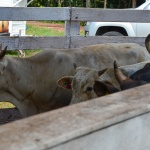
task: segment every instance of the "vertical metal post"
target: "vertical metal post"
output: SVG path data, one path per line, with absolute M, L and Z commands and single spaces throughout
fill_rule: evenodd
M 72 36 L 76 36 L 80 35 L 80 22 L 78 21 L 73 21 L 71 20 L 72 16 L 72 8 L 70 8 L 70 21 L 65 21 L 65 36 L 68 37 L 69 41 L 67 39 L 67 42 L 65 48 L 67 45 L 67 48 L 71 48 L 71 38 Z M 76 14 L 77 16 L 79 15 L 77 14 Z

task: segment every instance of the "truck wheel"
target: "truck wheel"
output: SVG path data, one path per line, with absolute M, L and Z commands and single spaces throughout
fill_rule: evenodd
M 103 36 L 125 36 L 121 33 L 116 31 L 109 31 L 111 32 L 107 32 L 102 35 Z

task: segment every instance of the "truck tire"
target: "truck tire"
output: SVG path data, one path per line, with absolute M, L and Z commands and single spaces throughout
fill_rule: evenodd
M 111 32 L 107 32 L 102 35 L 103 36 L 125 36 L 121 33 L 116 31 L 109 31 Z

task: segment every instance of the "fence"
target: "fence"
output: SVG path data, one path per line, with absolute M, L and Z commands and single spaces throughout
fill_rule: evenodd
M 3 48 L 4 47 L 8 44 L 8 49 L 12 50 L 19 49 L 32 49 L 55 48 L 73 48 L 88 45 L 100 43 L 104 43 L 113 42 L 113 43 L 120 42 L 134 42 L 144 46 L 144 38 L 128 37 L 114 37 L 116 38 L 108 37 L 86 37 L 78 36 L 79 34 L 79 25 L 80 21 L 121 21 L 128 22 L 132 20 L 132 22 L 145 22 L 150 22 L 150 15 L 149 11 L 133 10 L 105 10 L 101 9 L 73 8 L 10 8 L 2 8 L 1 6 L 0 11 L 0 20 L 9 20 L 16 21 L 21 20 L 19 21 L 30 20 L 52 20 L 57 21 L 59 20 L 66 21 L 65 32 L 65 36 L 63 37 L 8 37 L 0 37 L 0 40 L 3 44 Z
M 76 150 L 80 149 L 93 150 L 121 150 L 125 149 L 140 150 L 146 150 L 150 149 L 149 139 L 150 115 L 150 108 L 149 101 L 150 94 L 148 90 L 150 86 L 149 84 L 140 87 L 99 98 L 94 100 L 45 113 L 4 125 L 0 127 L 1 140 L 0 149 L 19 150 L 42 150 L 50 149 L 53 150 L 70 150 L 68 149 Z M 65 37 L 0 37 L 0 41 L 4 47 L 8 44 L 8 49 L 12 50 L 17 49 L 29 49 L 58 48 L 71 48 L 100 43 L 104 43 L 130 42 L 140 43 L 140 45 L 144 45 L 144 38 L 128 37 L 85 37 L 79 36 L 79 21 L 122 21 L 143 22 L 150 22 L 150 11 L 130 10 L 105 10 L 97 9 L 75 8 L 0 8 L 0 20 L 10 20 L 14 21 L 21 20 L 62 20 L 66 21 L 65 30 Z

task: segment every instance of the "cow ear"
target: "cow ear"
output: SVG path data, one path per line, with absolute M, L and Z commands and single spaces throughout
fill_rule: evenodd
M 95 81 L 94 88 L 94 90 L 97 96 L 99 97 L 100 96 L 105 96 L 103 95 L 114 93 L 120 91 L 118 89 L 114 87 L 111 83 L 107 81 L 103 82 L 99 81 Z
M 71 76 L 66 76 L 64 77 L 63 77 L 57 81 L 57 85 L 60 87 L 62 87 L 66 89 L 71 89 L 71 84 L 73 77 Z
M 113 84 L 108 81 L 106 81 L 102 84 L 104 84 L 107 90 L 110 94 L 113 93 L 120 91 L 120 90 L 113 86 Z

